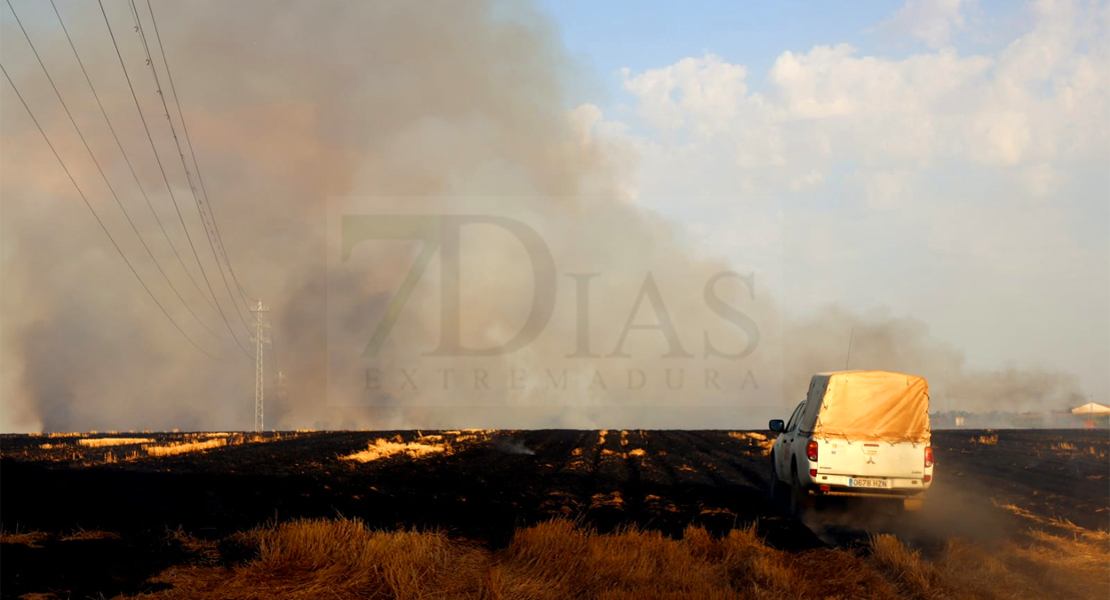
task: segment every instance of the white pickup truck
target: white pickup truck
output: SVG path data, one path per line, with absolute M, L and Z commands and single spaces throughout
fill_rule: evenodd
M 919 508 L 924 491 L 931 486 L 934 468 L 930 438 L 928 385 L 923 377 L 882 371 L 847 371 L 817 374 L 812 379 L 806 400 L 799 404 L 788 421 L 771 420 L 770 430 L 779 433 L 771 452 L 771 492 L 781 498 L 789 489 L 791 510 L 796 513 L 822 496 L 859 496 L 901 500 L 906 511 Z

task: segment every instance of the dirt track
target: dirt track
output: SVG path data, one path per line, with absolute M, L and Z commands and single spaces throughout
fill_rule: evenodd
M 839 503 L 798 523 L 765 499 L 769 463 L 761 436 L 720 431 L 554 431 L 422 433 L 443 436 L 451 450 L 415 458 L 401 455 L 365 463 L 342 459 L 378 438 L 417 441 L 418 432 L 294 432 L 175 456 L 146 456 L 137 446 L 85 447 L 71 437 L 3 436 L 1 514 L 4 530 L 67 532 L 80 528 L 120 533 L 128 543 L 109 552 L 128 552 L 153 562 L 119 578 L 131 581 L 174 560 L 170 555 L 152 559 L 147 547 L 168 528 L 214 538 L 266 522 L 301 517 L 359 517 L 375 528 L 435 527 L 497 547 L 507 543 L 515 528 L 560 516 L 579 519 L 603 531 L 628 523 L 677 535 L 691 522 L 718 532 L 755 521 L 770 546 L 793 551 L 827 545 L 852 545 L 872 532 L 891 532 L 925 550 L 952 536 L 988 539 L 1012 535 L 1033 519 L 1063 518 L 1085 528 L 1106 528 L 1110 517 L 1110 439 L 1105 431 L 957 431 L 933 433 L 938 475 L 922 512 L 910 515 L 887 515 L 863 503 Z M 4 545 L 3 587 L 6 591 L 25 586 L 39 560 L 63 561 L 61 545 L 37 553 Z M 185 434 L 123 434 L 97 437 L 141 437 L 161 443 L 184 440 Z M 89 565 L 71 577 L 94 576 Z M 22 567 L 26 570 L 18 587 L 12 579 Z

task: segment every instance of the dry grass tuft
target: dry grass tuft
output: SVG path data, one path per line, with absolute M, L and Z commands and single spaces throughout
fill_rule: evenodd
M 77 440 L 79 445 L 89 447 L 103 447 L 121 445 L 126 445 L 145 444 L 154 442 L 155 440 L 148 438 L 89 438 Z
M 956 539 L 949 540 L 940 554 L 931 561 L 924 560 L 918 551 L 910 549 L 892 535 L 880 535 L 872 538 L 869 562 L 892 584 L 901 597 L 926 599 L 939 598 L 1105 598 L 1110 590 L 1110 581 L 1107 577 L 1107 566 L 1110 562 L 1110 537 L 1103 532 L 1086 532 L 1069 538 L 1033 529 L 1027 542 L 1007 541 L 988 548 Z
M 642 598 L 714 598 L 733 597 L 724 566 L 711 560 L 725 554 L 712 549 L 718 543 L 702 531 L 700 536 L 688 535 L 689 541 L 667 539 L 659 533 L 629 529 L 607 536 L 578 528 L 568 521 L 555 521 L 518 531 L 508 548 L 494 559 L 498 576 L 488 588 L 489 598 L 603 598 L 607 600 Z
M 255 558 L 235 567 L 174 568 L 161 574 L 156 581 L 171 583 L 175 588 L 153 595 L 160 598 L 258 599 L 267 598 L 305 599 L 326 598 L 457 598 L 476 597 L 486 571 L 484 551 L 472 545 L 452 539 L 439 532 L 373 532 L 356 520 L 325 521 L 319 520 L 301 520 L 254 532 L 247 542 L 256 547 Z
M 91 530 L 77 529 L 68 535 L 61 537 L 61 541 L 101 540 L 111 539 L 116 540 L 121 539 L 119 533 L 97 530 Z
M 13 532 L 0 530 L 0 543 L 25 545 L 34 548 L 42 547 L 38 544 L 50 538 L 50 534 L 40 531 L 19 531 L 18 528 Z
M 425 434 L 419 433 L 415 441 L 405 442 L 403 437 L 398 434 L 389 439 L 379 438 L 370 444 L 367 449 L 342 457 L 342 459 L 364 463 L 401 455 L 413 458 L 422 458 L 438 454 L 452 455 L 468 446 L 489 442 L 495 430 L 464 429 L 460 431 L 444 431 L 440 434 Z
M 625 502 L 618 490 L 606 493 L 600 493 L 594 494 L 591 498 L 590 509 L 606 508 L 611 508 L 623 510 Z
M 365 450 L 347 455 L 342 459 L 365 463 L 402 454 L 414 458 L 421 458 L 432 454 L 445 453 L 447 448 L 442 443 L 434 444 L 427 444 L 416 442 L 399 442 L 378 438 Z
M 998 435 L 994 434 L 989 436 L 985 435 L 978 436 L 977 438 L 972 438 L 970 441 L 975 444 L 982 445 L 996 445 L 998 441 Z
M 62 433 L 44 434 L 51 438 L 75 438 L 76 444 L 70 445 L 68 439 L 53 440 L 39 445 L 39 450 L 55 450 L 45 456 L 51 461 L 70 460 L 87 464 L 110 464 L 127 461 L 139 460 L 146 457 L 163 457 L 235 445 L 283 440 L 283 435 L 279 432 L 265 434 L 237 432 L 195 432 L 179 433 L 175 431 L 167 440 L 150 437 L 83 437 L 97 433 L 79 434 Z M 110 452 L 99 453 L 94 450 L 110 447 Z M 134 434 L 139 433 L 114 431 L 107 434 Z M 73 451 L 64 454 L 55 451 L 68 449 Z
M 728 436 L 734 439 L 748 441 L 750 446 L 760 448 L 763 455 L 767 456 L 771 453 L 772 447 L 774 443 L 774 439 L 758 432 L 739 432 L 734 431 L 728 432 Z
M 374 532 L 356 520 L 302 520 L 234 535 L 219 543 L 219 553 L 210 542 L 193 541 L 181 531 L 176 534 L 193 555 L 210 557 L 197 564 L 169 569 L 153 580 L 172 584 L 174 588 L 143 597 L 217 599 L 306 598 L 459 598 L 551 600 L 573 598 L 605 600 L 750 598 L 760 600 L 817 598 L 912 599 L 1106 598 L 1107 543 L 1039 533 L 1025 545 L 1009 542 L 987 548 L 954 540 L 929 559 L 889 534 L 872 537 L 869 552 L 821 549 L 790 553 L 767 547 L 754 524 L 717 538 L 699 527 L 688 527 L 681 539 L 670 539 L 657 532 L 628 528 L 604 535 L 561 519 L 517 530 L 508 547 L 494 551 L 435 532 Z M 227 548 L 241 554 L 241 559 L 228 561 Z M 598 494 L 604 502 L 620 501 L 618 496 Z M 219 566 L 218 553 L 231 567 Z
M 1099 545 L 1110 550 L 1110 532 L 1104 529 L 1092 530 L 1081 527 L 1066 519 L 1051 517 L 1047 518 L 1039 516 L 1024 508 L 1011 504 L 1002 504 L 992 498 L 992 504 L 996 507 L 1006 511 L 1017 517 L 1027 520 L 1039 530 L 1052 530 L 1070 536 L 1078 541 L 1082 541 Z
M 881 534 L 871 537 L 871 554 L 870 559 L 877 567 L 895 586 L 901 596 L 909 598 L 931 598 L 938 595 L 938 584 L 939 576 L 935 567 L 922 561 L 919 552 L 908 548 L 894 536 L 889 534 Z
M 221 447 L 228 445 L 228 439 L 220 437 L 212 439 L 190 442 L 182 442 L 165 445 L 155 446 L 145 446 L 144 449 L 149 456 L 169 456 L 211 449 Z

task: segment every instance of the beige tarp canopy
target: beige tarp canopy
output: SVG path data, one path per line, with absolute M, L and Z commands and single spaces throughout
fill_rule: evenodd
M 812 432 L 815 437 L 833 437 L 850 440 L 928 443 L 930 438 L 928 383 L 923 377 L 882 371 L 846 371 L 820 374 L 813 376 L 800 426 L 803 431 Z

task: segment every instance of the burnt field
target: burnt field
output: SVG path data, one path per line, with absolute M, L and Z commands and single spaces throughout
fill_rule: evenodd
M 0 438 L 0 516 L 4 532 L 1 594 L 11 598 L 27 592 L 52 592 L 61 597 L 152 591 L 168 587 L 148 580 L 159 572 L 190 560 L 188 548 L 168 538 L 216 541 L 253 528 L 305 519 L 357 519 L 373 530 L 436 530 L 494 552 L 512 545 L 516 531 L 562 517 L 601 534 L 633 527 L 680 539 L 691 525 L 718 537 L 746 527 L 773 551 L 796 555 L 819 551 L 867 552 L 875 534 L 889 534 L 924 556 L 942 553 L 953 537 L 986 544 L 1013 543 L 1037 528 L 1058 533 L 1105 530 L 1110 522 L 1110 440 L 1105 431 L 936 431 L 933 440 L 937 464 L 936 479 L 921 512 L 902 514 L 871 503 L 843 501 L 795 520 L 767 499 L 769 436 L 764 432 L 692 431 L 464 431 L 222 433 L 218 434 L 150 433 L 7 435 Z M 222 561 L 236 560 L 234 545 L 220 542 Z

